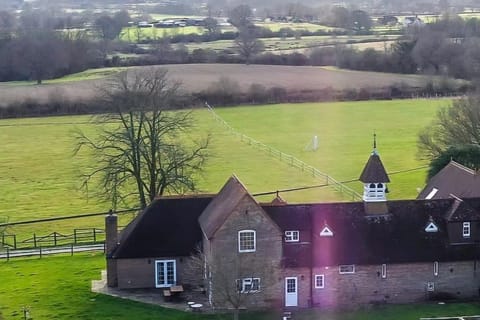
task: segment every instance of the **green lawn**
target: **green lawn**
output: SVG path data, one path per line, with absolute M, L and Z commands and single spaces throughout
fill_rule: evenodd
M 419 130 L 431 120 L 439 106 L 447 104 L 449 100 L 395 100 L 384 101 L 290 104 L 225 108 L 217 109 L 218 113 L 238 131 L 285 153 L 292 155 L 341 181 L 357 179 L 371 151 L 373 130 L 377 131 L 379 152 L 386 167 L 389 172 L 412 169 L 425 164 L 416 159 L 416 136 Z M 93 197 L 94 186 L 90 187 L 89 197 L 81 188 L 81 173 L 88 171 L 94 161 L 86 152 L 74 156 L 72 151 L 75 144 L 74 131 L 79 128 L 95 136 L 95 127 L 85 123 L 90 118 L 85 116 L 0 120 L 0 137 L 2 144 L 0 175 L 0 216 L 8 216 L 11 222 L 47 217 L 109 211 L 110 204 Z M 243 142 L 237 137 L 229 133 L 205 110 L 197 110 L 194 114 L 198 121 L 198 126 L 194 131 L 200 135 L 211 134 L 211 156 L 204 171 L 198 178 L 198 186 L 201 191 L 212 193 L 218 192 L 229 176 L 235 173 L 253 194 L 296 187 L 323 184 L 325 180 L 292 167 L 278 159 Z M 55 231 L 72 232 L 73 228 L 103 226 L 102 217 L 13 227 L 8 232 L 31 238 L 33 232 L 42 235 Z M 426 169 L 391 176 L 389 199 L 413 198 L 424 184 Z M 352 200 L 330 188 L 321 188 L 281 194 L 288 202 L 308 202 Z M 319 137 L 319 148 L 316 152 L 304 150 L 315 134 Z M 360 193 L 363 187 L 358 181 L 347 184 Z M 264 196 L 259 201 L 269 201 L 273 196 Z M 128 215 L 120 224 L 125 224 L 132 216 Z
M 46 319 L 50 320 L 55 319 L 61 320 L 70 319 L 120 320 L 125 319 L 147 320 L 151 319 L 174 320 L 231 319 L 231 315 L 205 315 L 188 313 L 130 301 L 90 292 L 91 280 L 99 279 L 101 271 L 104 267 L 104 255 L 98 254 L 79 254 L 72 257 L 68 256 L 61 256 L 26 259 L 16 259 L 8 262 L 0 261 L 1 284 L 0 289 L 0 317 L 10 320 L 23 319 L 22 308 L 29 307 L 31 319 L 39 320 Z M 385 306 L 352 312 L 335 312 L 318 309 L 302 310 L 294 313 L 294 319 L 303 320 L 397 320 L 418 319 L 422 317 L 462 315 L 471 315 L 480 314 L 480 307 L 478 303 L 441 304 L 426 304 Z M 279 312 L 252 312 L 241 315 L 240 319 L 259 320 L 269 320 L 280 319 Z

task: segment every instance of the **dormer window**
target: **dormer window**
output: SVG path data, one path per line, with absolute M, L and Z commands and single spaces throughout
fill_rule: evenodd
M 432 218 L 430 218 L 429 222 L 425 228 L 425 232 L 430 233 L 434 233 L 438 232 L 438 228 L 434 222 Z
M 320 236 L 323 237 L 331 237 L 333 236 L 333 232 L 326 224 L 320 233 Z
M 285 231 L 285 242 L 298 242 L 299 240 L 299 231 Z
M 465 238 L 469 238 L 471 234 L 470 223 L 471 222 L 463 222 L 463 226 L 462 231 L 464 239 Z
M 242 230 L 238 232 L 238 247 L 239 252 L 255 252 L 256 250 L 256 232 L 253 230 Z

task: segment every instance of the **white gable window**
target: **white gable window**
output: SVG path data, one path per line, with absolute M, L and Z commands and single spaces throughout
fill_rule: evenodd
M 253 230 L 242 230 L 238 232 L 238 242 L 239 252 L 255 252 L 256 250 L 256 232 Z
M 434 276 L 438 276 L 439 265 L 437 261 L 435 261 L 433 265 L 433 270 Z
M 299 240 L 299 231 L 285 231 L 285 241 L 288 242 L 298 242 Z
M 323 274 L 321 275 L 315 275 L 315 288 L 319 289 L 323 289 L 325 285 L 325 278 Z
M 462 231 L 464 239 L 465 238 L 466 238 L 470 237 L 471 231 L 470 226 L 470 222 L 464 222 L 463 225 Z
M 431 220 L 425 228 L 425 232 L 431 233 L 435 233 L 438 232 L 438 228 L 434 222 L 432 221 Z
M 339 268 L 339 273 L 342 274 L 351 274 L 355 273 L 355 265 L 340 265 Z
M 320 233 L 320 236 L 325 237 L 331 237 L 333 236 L 333 232 L 326 224 Z
M 241 279 L 237 279 L 236 282 L 236 287 L 238 292 L 243 293 L 252 293 L 259 292 L 260 290 L 260 278 L 245 278 Z
M 381 269 L 381 277 L 382 279 L 386 279 L 387 277 L 387 266 L 386 264 L 382 264 Z

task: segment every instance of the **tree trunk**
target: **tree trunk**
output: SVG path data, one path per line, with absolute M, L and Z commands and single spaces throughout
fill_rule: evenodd
M 233 312 L 233 320 L 239 320 L 239 309 L 237 308 L 235 308 Z

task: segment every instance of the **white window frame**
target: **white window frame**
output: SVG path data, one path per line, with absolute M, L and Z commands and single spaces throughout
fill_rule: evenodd
M 381 269 L 381 277 L 382 279 L 386 279 L 387 277 L 387 266 L 386 264 L 382 264 Z
M 339 274 L 354 274 L 355 272 L 355 265 L 339 265 Z M 348 270 L 345 270 L 346 269 Z
M 255 252 L 256 250 L 256 231 L 254 230 L 240 230 L 238 233 L 238 251 L 241 252 Z M 249 234 L 252 233 L 253 235 L 253 248 L 243 249 L 242 248 L 242 244 L 241 237 L 242 239 L 242 234 Z
M 436 260 L 433 264 L 433 272 L 434 276 L 438 276 L 439 264 Z
M 319 274 L 321 275 L 315 275 L 315 288 L 317 289 L 321 289 L 325 288 L 325 278 L 324 274 Z M 319 281 L 320 279 L 321 283 L 319 285 Z
M 261 280 L 262 279 L 258 278 L 252 277 L 253 278 L 248 278 L 236 279 L 236 287 L 238 292 L 243 293 L 253 293 L 260 292 L 261 288 L 260 286 Z M 250 289 L 246 289 L 249 287 L 250 285 Z M 256 282 L 256 287 L 255 285 Z
M 176 274 L 176 260 L 155 260 L 155 284 L 156 288 L 160 288 L 171 287 L 171 286 L 176 284 L 177 279 Z M 158 281 L 159 263 L 163 263 L 164 265 L 164 270 L 161 272 L 165 272 L 164 277 L 168 277 L 167 276 L 165 268 L 167 268 L 168 263 L 173 263 L 173 283 L 167 283 L 159 284 Z M 166 279 L 165 282 L 167 282 Z
M 299 242 L 299 231 L 295 230 L 288 230 L 290 231 L 285 231 L 285 242 Z
M 469 238 L 471 235 L 471 227 L 470 222 L 463 222 L 462 233 L 464 238 Z

